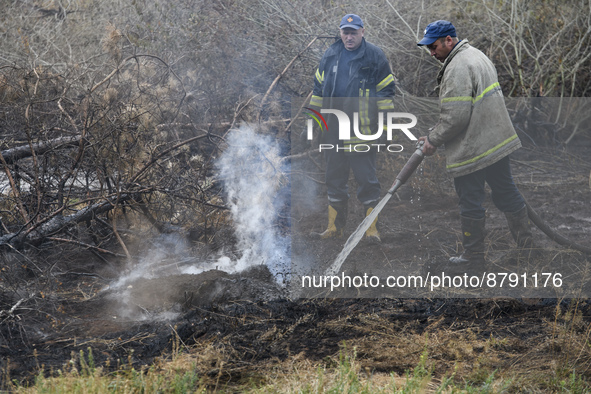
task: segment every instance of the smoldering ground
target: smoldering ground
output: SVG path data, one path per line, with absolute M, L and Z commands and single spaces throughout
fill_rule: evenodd
M 196 305 L 208 305 L 227 302 L 233 299 L 248 299 L 254 301 L 275 299 L 287 295 L 285 285 L 290 278 L 289 231 L 278 223 L 278 214 L 288 203 L 289 194 L 278 192 L 289 185 L 283 168 L 284 163 L 279 155 L 279 148 L 274 140 L 248 126 L 244 126 L 230 132 L 226 139 L 228 145 L 216 163 L 220 181 L 231 216 L 236 243 L 203 257 L 196 254 L 182 234 L 163 234 L 148 242 L 139 259 L 134 263 L 116 280 L 105 289 L 103 297 L 110 300 L 113 315 L 129 320 L 170 319 L 177 317 L 181 311 Z
M 452 373 L 477 381 L 495 370 L 514 373 L 520 381 L 535 386 L 535 380 L 566 365 L 584 375 L 591 356 L 587 346 L 589 306 L 586 301 L 552 299 L 529 303 L 518 298 L 486 300 L 472 299 L 290 299 L 259 257 L 253 267 L 241 272 L 214 270 L 222 256 L 238 263 L 250 243 L 240 243 L 236 233 L 236 246 L 198 256 L 190 244 L 174 235 L 153 239 L 144 250 L 143 276 L 119 284 L 120 289 L 129 290 L 128 312 L 117 314 L 122 310 L 99 290 L 117 283 L 116 271 L 98 263 L 91 253 L 72 248 L 52 267 L 63 284 L 36 301 L 22 303 L 27 309 L 16 308 L 12 315 L 2 314 L 2 360 L 10 360 L 10 365 L 3 364 L 13 378 L 25 378 L 41 364 L 47 370 L 60 368 L 71 359 L 78 366 L 78 353 L 91 347 L 97 364 L 116 367 L 117 361 L 130 359 L 134 366 L 150 364 L 154 359 L 170 353 L 176 340 L 185 344 L 195 358 L 200 375 L 228 384 L 258 374 L 265 375 L 274 368 L 289 368 L 298 357 L 302 362 L 328 366 L 343 349 L 355 349 L 363 365 L 375 373 L 402 375 L 420 362 L 421 353 L 428 352 L 428 364 L 439 378 Z M 444 180 L 435 184 L 433 174 L 438 168 L 437 157 L 424 162 L 421 176 L 410 182 L 408 194 L 391 200 L 381 213 L 383 242 L 380 246 L 361 244 L 352 252 L 357 261 L 384 261 L 384 267 L 418 269 L 421 262 L 442 259 L 455 252 L 461 236 L 457 230 L 456 201 L 452 186 Z M 522 192 L 553 227 L 582 243 L 589 235 L 589 210 L 588 165 L 584 159 L 572 161 L 574 152 L 564 154 L 526 147 L 515 156 L 514 176 Z M 317 241 L 306 237 L 308 232 L 326 223 L 319 213 L 303 210 L 296 217 L 301 240 L 306 243 L 311 261 L 320 264 L 332 261 L 346 240 Z M 491 208 L 488 212 L 488 253 L 498 267 L 503 265 L 513 245 L 502 214 Z M 541 258 L 549 267 L 585 265 L 587 256 L 558 247 L 534 229 L 534 238 L 542 251 Z M 397 162 L 378 163 L 380 181 L 387 184 Z M 23 278 L 28 274 L 22 266 L 32 264 L 22 257 L 9 260 Z M 362 218 L 362 213 L 354 210 L 345 231 L 352 232 Z M 186 275 L 181 270 L 204 263 L 202 274 Z M 2 297 L 3 311 L 9 312 L 19 299 Z M 64 269 L 75 254 L 77 271 Z M 313 202 L 322 208 L 326 198 L 320 192 Z M 168 321 L 157 314 L 173 311 L 177 317 Z M 262 176 L 251 168 L 238 177 Z M 561 185 L 549 194 L 548 181 Z M 134 277 L 132 267 L 117 273 Z M 420 200 L 412 196 L 420 181 Z M 262 257 L 274 254 L 256 249 Z M 9 279 L 9 266 L 2 277 Z M 582 152 L 589 148 L 581 141 Z M 112 292 L 123 300 L 122 292 Z

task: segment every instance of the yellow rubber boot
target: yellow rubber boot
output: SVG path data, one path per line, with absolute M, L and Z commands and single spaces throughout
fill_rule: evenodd
M 328 207 L 328 224 L 326 229 L 323 233 L 318 233 L 312 232 L 311 235 L 319 238 L 324 239 L 338 237 L 343 237 L 343 229 L 345 225 L 347 216 L 347 202 L 338 202 L 336 203 L 331 203 Z
M 378 230 L 377 229 L 377 221 L 378 219 L 377 216 L 368 229 L 365 234 L 366 238 L 370 241 L 380 243 L 381 241 L 380 235 Z M 368 207 L 366 213 L 366 217 L 370 215 L 374 208 L 372 207 Z

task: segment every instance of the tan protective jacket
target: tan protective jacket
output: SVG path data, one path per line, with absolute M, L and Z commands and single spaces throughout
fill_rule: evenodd
M 496 70 L 489 58 L 479 50 L 469 45 L 468 40 L 461 40 L 449 54 L 437 76 L 439 86 L 440 108 L 440 120 L 429 133 L 429 141 L 437 147 L 444 144 L 448 171 L 454 177 L 463 176 L 489 166 L 521 147 L 521 143 L 512 125 L 498 80 Z

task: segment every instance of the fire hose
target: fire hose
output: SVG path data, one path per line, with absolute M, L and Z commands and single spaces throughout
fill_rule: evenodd
M 335 260 L 325 273 L 328 275 L 335 275 L 339 272 L 342 265 L 346 258 L 359 242 L 366 231 L 392 196 L 412 175 L 422 162 L 425 156 L 423 152 L 423 143 L 422 141 L 417 144 L 416 149 L 397 176 L 391 187 L 386 194 L 373 210 L 361 223 L 358 227 L 347 240 L 342 250 Z M 526 200 L 526 206 L 530 220 L 545 234 L 552 240 L 561 245 L 584 253 L 591 254 L 591 248 L 568 239 L 551 228 L 535 211 Z
M 327 270 L 327 275 L 336 275 L 339 271 L 343 263 L 349 254 L 362 238 L 365 232 L 371 225 L 396 190 L 402 186 L 411 176 L 421 163 L 425 156 L 422 150 L 423 143 L 422 141 L 417 144 L 415 151 L 396 177 L 395 181 L 387 193 L 371 212 L 351 235 L 346 242 L 342 250 L 333 263 Z
M 528 216 L 533 223 L 545 234 L 552 240 L 560 245 L 579 251 L 584 253 L 591 254 L 591 248 L 568 239 L 564 236 L 552 229 L 535 211 L 529 204 L 526 200 L 526 205 L 528 213 Z

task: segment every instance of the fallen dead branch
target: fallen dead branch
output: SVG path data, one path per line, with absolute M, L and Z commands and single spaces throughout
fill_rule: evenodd
M 14 313 L 17 308 L 27 299 L 24 298 L 22 298 L 14 304 L 8 311 L 4 310 L 0 311 L 0 318 L 13 316 Z
M 98 252 L 111 255 L 117 257 L 126 257 L 126 255 L 117 253 L 83 242 L 70 239 L 55 237 L 47 237 L 46 239 L 51 241 L 63 243 L 68 243 L 72 244 L 86 248 L 91 249 Z
M 65 136 L 45 141 L 35 143 L 30 145 L 28 144 L 4 150 L 1 154 L 7 164 L 12 164 L 22 159 L 27 158 L 32 156 L 34 151 L 38 155 L 43 154 L 51 150 L 57 149 L 57 148 L 69 145 L 76 146 L 80 143 L 81 136 Z
M 287 156 L 282 157 L 281 160 L 281 161 L 285 161 L 290 160 L 297 159 L 305 157 L 310 158 L 312 154 L 314 154 L 321 153 L 317 150 L 311 150 L 298 154 Z
M 0 319 L 5 319 L 13 317 L 15 317 L 14 313 L 23 303 L 28 301 L 32 299 L 35 295 L 36 294 L 31 294 L 27 297 L 24 297 L 20 299 L 8 310 L 0 310 Z
M 118 198 L 108 198 L 104 201 L 86 207 L 71 215 L 65 216 L 57 215 L 48 221 L 27 232 L 19 232 L 7 234 L 0 238 L 0 247 L 7 246 L 11 246 L 17 249 L 25 244 L 38 244 L 48 237 L 71 225 L 90 220 L 95 216 L 110 211 L 120 204 L 134 200 L 137 196 L 129 193 L 120 195 Z

